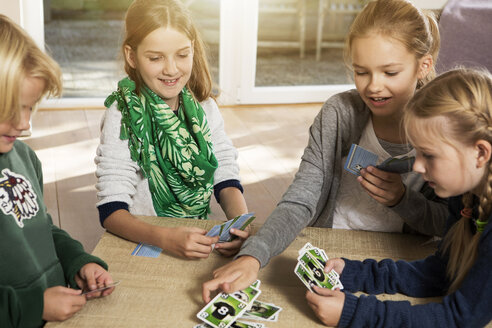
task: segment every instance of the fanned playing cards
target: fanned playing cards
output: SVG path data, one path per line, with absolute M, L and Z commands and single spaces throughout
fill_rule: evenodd
M 313 246 L 309 243 L 306 243 L 299 251 L 298 262 L 294 270 L 295 273 L 298 277 L 310 291 L 314 292 L 313 286 L 316 286 L 324 288 L 328 288 L 332 290 L 337 289 L 343 289 L 343 286 L 340 280 L 339 274 L 334 270 L 332 270 L 328 273 L 324 272 L 324 268 L 328 259 L 328 258 L 324 250 Z
M 228 242 L 233 239 L 233 235 L 230 234 L 230 229 L 235 228 L 233 229 L 244 230 L 255 218 L 254 213 L 247 213 L 249 214 L 244 214 L 236 217 L 219 225 L 216 225 L 210 229 L 206 235 L 212 237 L 216 236 L 220 236 L 219 242 Z
M 411 172 L 416 157 L 403 156 L 391 157 L 382 162 L 381 164 L 377 165 L 378 155 L 371 152 L 356 144 L 352 144 L 346 161 L 344 167 L 347 171 L 355 175 L 360 175 L 360 170 L 369 166 L 373 166 L 384 171 L 403 174 L 402 173 Z

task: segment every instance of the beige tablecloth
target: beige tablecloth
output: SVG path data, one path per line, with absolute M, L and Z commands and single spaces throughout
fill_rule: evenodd
M 195 316 L 204 305 L 201 297 L 201 284 L 212 278 L 212 271 L 231 260 L 213 252 L 207 260 L 186 260 L 162 252 L 157 258 L 130 256 L 137 244 L 120 238 L 106 232 L 94 250 L 93 254 L 105 260 L 108 264 L 114 280 L 121 280 L 120 284 L 110 296 L 99 299 L 90 300 L 82 310 L 70 319 L 62 323 L 50 323 L 45 327 L 184 327 L 189 328 L 201 322 Z M 258 299 L 265 302 L 275 304 L 282 307 L 278 322 L 266 322 L 267 327 L 323 327 L 305 301 L 306 288 L 293 272 L 297 262 L 298 250 L 307 242 L 324 249 L 329 257 L 344 257 L 361 260 L 367 258 L 381 259 L 386 258 L 412 260 L 422 258 L 433 252 L 436 244 L 426 243 L 427 239 L 423 236 L 312 228 L 306 228 L 282 254 L 274 258 L 259 274 L 261 294 Z M 153 224 L 171 227 L 180 225 L 193 226 L 209 229 L 218 222 L 208 221 L 142 217 L 141 219 Z M 423 303 L 440 299 L 413 299 L 400 295 L 379 295 L 379 299 L 407 299 L 414 303 Z M 257 229 L 253 224 L 253 232 Z

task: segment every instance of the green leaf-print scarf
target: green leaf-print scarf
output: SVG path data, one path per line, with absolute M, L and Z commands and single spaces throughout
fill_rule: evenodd
M 120 139 L 129 141 L 129 147 L 132 159 L 137 162 L 143 174 L 148 180 L 154 208 L 158 216 L 177 217 L 192 217 L 206 219 L 209 212 L 209 204 L 211 195 L 213 191 L 213 176 L 218 165 L 212 149 L 211 135 L 204 112 L 200 105 L 185 87 L 180 94 L 181 103 L 177 116 L 173 111 L 162 99 L 145 85 L 141 89 L 140 96 L 135 93 L 135 83 L 127 77 L 118 82 L 118 90 L 109 95 L 105 102 L 105 107 L 110 107 L 116 99 L 118 108 L 122 114 Z

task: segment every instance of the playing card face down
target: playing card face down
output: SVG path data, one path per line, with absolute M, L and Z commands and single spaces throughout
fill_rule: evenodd
M 352 144 L 346 161 L 344 167 L 347 171 L 355 175 L 360 175 L 360 170 L 369 166 L 375 166 L 379 157 L 375 154 L 355 144 Z
M 255 218 L 254 213 L 248 213 L 236 217 L 221 224 L 216 225 L 209 230 L 206 235 L 212 237 L 216 236 L 220 236 L 219 238 L 219 242 L 228 242 L 233 240 L 234 236 L 230 234 L 230 229 L 235 228 L 233 229 L 244 230 Z
M 360 170 L 369 166 L 374 166 L 379 169 L 384 171 L 401 174 L 411 172 L 413 168 L 413 164 L 415 160 L 415 156 L 401 156 L 391 157 L 378 164 L 378 155 L 355 144 L 352 144 L 344 166 L 345 170 L 356 175 L 360 175 Z

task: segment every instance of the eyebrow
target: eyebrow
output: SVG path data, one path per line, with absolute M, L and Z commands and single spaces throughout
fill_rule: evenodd
M 390 63 L 388 64 L 383 65 L 377 67 L 379 68 L 385 68 L 395 66 L 403 66 L 403 64 L 401 63 Z M 355 63 L 354 63 L 351 65 L 357 68 L 364 68 L 364 67 L 359 65 Z
M 148 50 L 143 53 L 145 54 L 163 54 L 163 52 L 154 50 Z M 186 46 L 184 47 L 179 49 L 175 52 L 179 52 L 190 49 L 191 51 L 191 46 Z

